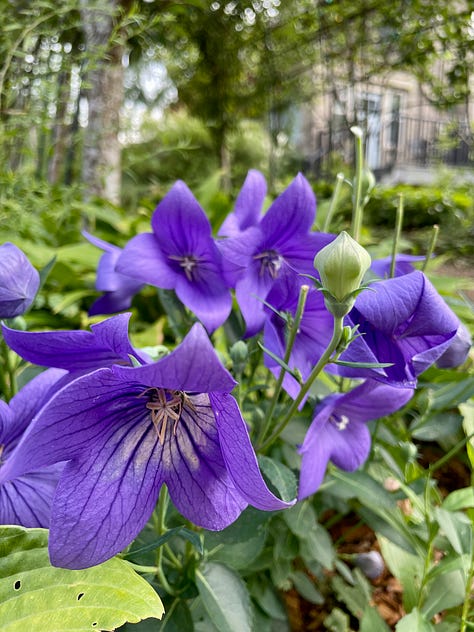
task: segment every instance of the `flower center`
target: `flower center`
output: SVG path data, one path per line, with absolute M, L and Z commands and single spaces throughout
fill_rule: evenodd
M 348 417 L 345 415 L 332 414 L 329 420 L 330 421 L 331 421 L 336 428 L 340 431 L 344 431 L 347 427 L 350 421 Z
M 174 261 L 178 262 L 179 266 L 183 269 L 186 276 L 189 281 L 193 281 L 193 273 L 194 269 L 198 262 L 198 258 L 193 255 L 187 255 L 183 256 L 177 255 L 168 255 L 168 258 Z
M 139 397 L 148 394 L 148 400 L 145 407 L 150 411 L 150 417 L 157 434 L 160 444 L 163 445 L 164 443 L 169 420 L 173 425 L 173 435 L 176 435 L 176 428 L 182 412 L 183 406 L 190 403 L 185 392 L 151 387 L 140 393 Z
M 269 273 L 272 279 L 276 279 L 282 266 L 283 262 L 283 258 L 277 251 L 273 250 L 266 250 L 259 254 L 254 255 L 253 259 L 260 262 L 260 276 L 263 276 L 267 272 Z

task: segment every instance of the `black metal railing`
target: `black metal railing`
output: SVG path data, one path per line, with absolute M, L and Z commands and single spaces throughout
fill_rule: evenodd
M 399 116 L 374 124 L 365 131 L 365 149 L 367 165 L 377 174 L 388 173 L 398 166 L 409 166 L 431 167 L 439 165 L 466 167 L 474 167 L 474 134 L 466 124 L 447 120 L 431 120 L 405 116 Z M 338 129 L 320 130 L 316 135 L 314 150 L 307 156 L 305 168 L 318 178 L 333 172 L 339 163 L 353 164 L 354 138 L 350 129 Z

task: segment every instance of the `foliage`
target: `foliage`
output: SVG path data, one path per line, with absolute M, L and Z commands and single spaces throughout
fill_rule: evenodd
M 357 622 L 361 630 L 376 631 L 387 629 L 373 602 L 377 584 L 357 569 L 357 553 L 346 554 L 344 524 L 364 523 L 373 533 L 372 547 L 380 551 L 387 567 L 403 586 L 404 617 L 397 623 L 397 630 L 464 630 L 470 615 L 470 588 L 474 571 L 472 532 L 472 470 L 474 466 L 472 447 L 474 386 L 471 361 L 460 370 L 431 368 L 422 376 L 415 398 L 400 412 L 370 423 L 373 445 L 370 457 L 360 472 L 348 473 L 331 466 L 320 491 L 284 512 L 261 512 L 249 506 L 235 523 L 216 533 L 184 523 L 172 504 L 164 503 L 132 545 L 122 554 L 162 597 L 166 612 L 162 622 L 153 621 L 153 629 L 237 630 L 270 629 L 274 625 L 287 626 L 286 595 L 292 590 L 325 613 L 324 630 L 351 630 Z M 91 286 L 98 255 L 90 245 L 79 245 L 79 219 L 70 215 L 66 233 L 49 215 L 51 209 L 42 201 L 37 207 L 37 230 L 26 230 L 33 216 L 24 219 L 24 236 L 16 241 L 21 245 L 28 243 L 33 262 L 48 262 L 45 254 L 53 244 L 58 256 L 34 308 L 25 318 L 29 328 L 85 327 L 89 321 L 85 309 L 91 302 L 92 289 L 84 289 L 84 281 Z M 245 416 L 255 433 L 268 411 L 274 387 L 260 362 L 262 350 L 248 340 L 245 354 L 227 348 L 225 332 L 220 330 L 213 336 L 216 347 L 241 384 L 238 395 Z M 283 498 L 293 498 L 301 461 L 293 446 L 302 442 L 311 417 L 308 406 L 293 418 L 276 443 L 258 459 L 267 483 Z M 142 347 L 173 340 L 173 332 L 186 329 L 186 315 L 162 294 L 160 303 L 150 288 L 134 300 L 131 340 Z M 93 215 L 98 235 L 121 244 L 135 231 L 145 229 L 149 215 L 133 218 L 116 209 L 114 213 L 100 212 L 98 205 Z M 452 288 L 440 288 L 472 329 L 474 322 L 472 311 L 455 303 Z M 452 463 L 463 473 L 462 483 L 447 483 L 442 473 Z M 202 203 L 214 199 L 215 182 L 199 190 Z M 332 388 L 330 380 L 319 384 L 310 399 L 322 397 Z M 149 622 L 145 621 L 122 630 L 148 630 Z M 287 394 L 278 403 L 277 412 L 290 404 Z M 23 367 L 23 380 L 28 380 L 28 367 Z M 49 226 L 44 238 L 38 227 Z

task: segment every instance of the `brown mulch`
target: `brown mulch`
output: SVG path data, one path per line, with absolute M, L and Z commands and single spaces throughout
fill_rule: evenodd
M 325 603 L 319 606 L 306 602 L 294 589 L 282 595 L 285 603 L 292 632 L 328 632 L 323 622 L 335 606 L 347 612 L 345 605 L 338 602 L 334 594 L 327 594 Z M 379 549 L 375 533 L 366 525 L 361 523 L 357 514 L 349 514 L 330 529 L 333 542 L 342 543 L 337 547 L 338 553 L 345 554 L 363 553 Z M 399 581 L 386 569 L 376 580 L 369 580 L 373 587 L 372 603 L 391 630 L 395 630 L 396 623 L 406 614 L 402 606 L 403 589 Z M 470 472 L 468 467 L 458 459 L 454 458 L 434 473 L 440 492 L 444 496 L 453 491 L 470 485 Z M 420 463 L 425 467 L 437 461 L 444 453 L 437 444 L 420 444 Z M 352 629 L 357 630 L 359 625 L 356 619 L 351 618 Z

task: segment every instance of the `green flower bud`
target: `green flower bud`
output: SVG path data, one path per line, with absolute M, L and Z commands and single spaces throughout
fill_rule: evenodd
M 238 341 L 234 343 L 230 350 L 230 356 L 233 364 L 233 368 L 236 373 L 241 373 L 244 369 L 248 359 L 248 349 L 247 344 L 243 341 Z
M 319 271 L 323 287 L 338 302 L 343 303 L 359 288 L 364 275 L 371 265 L 371 258 L 367 251 L 361 246 L 343 230 L 335 240 L 326 246 L 315 256 L 314 267 Z

